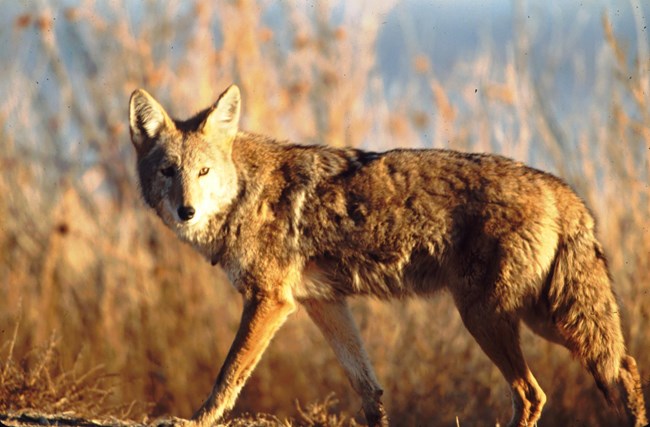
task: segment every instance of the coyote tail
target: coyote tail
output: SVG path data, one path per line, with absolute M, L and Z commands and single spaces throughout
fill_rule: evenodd
M 573 355 L 578 359 L 593 376 L 598 387 L 611 405 L 615 400 L 611 393 L 618 379 L 622 360 L 626 353 L 617 302 L 612 288 L 606 260 L 602 249 L 595 237 L 592 227 L 581 225 L 580 229 L 560 240 L 550 282 L 549 297 L 552 319 Z

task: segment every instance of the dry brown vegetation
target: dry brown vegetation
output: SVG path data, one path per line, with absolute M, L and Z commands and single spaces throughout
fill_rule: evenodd
M 226 85 L 236 81 L 243 90 L 243 126 L 248 129 L 294 140 L 385 149 L 396 146 L 431 146 L 504 153 L 563 176 L 594 210 L 622 308 L 628 346 L 640 365 L 646 398 L 650 401 L 650 78 L 647 49 L 630 52 L 620 43 L 609 21 L 603 20 L 607 41 L 600 49 L 595 89 L 597 102 L 575 119 L 584 125 L 571 132 L 560 128 L 545 97 L 543 82 L 534 79 L 523 53 L 530 46 L 523 35 L 507 63 L 495 63 L 487 51 L 458 65 L 457 77 L 444 82 L 437 80 L 424 56 L 413 57 L 414 80 L 425 81 L 436 106 L 434 116 L 417 107 L 412 87 L 388 105 L 373 50 L 380 22 L 379 13 L 347 7 L 340 28 L 329 25 L 332 8 L 318 1 L 316 11 L 283 4 L 281 31 L 266 27 L 260 15 L 267 4 L 243 0 L 231 2 L 143 4 L 144 17 L 123 15 L 130 9 L 116 2 L 84 2 L 78 8 L 59 10 L 56 2 L 43 6 L 17 5 L 3 34 L 0 112 L 0 328 L 0 412 L 29 408 L 152 419 L 165 413 L 188 418 L 209 391 L 238 324 L 241 302 L 221 271 L 207 263 L 169 233 L 140 200 L 134 174 L 134 154 L 128 137 L 127 98 L 135 87 L 145 87 L 177 116 L 186 116 L 212 102 Z M 384 401 L 395 425 L 466 425 L 504 423 L 511 409 L 504 381 L 463 328 L 447 295 L 431 301 L 355 301 L 353 309 L 385 392 Z M 265 412 L 275 416 L 255 415 L 231 421 L 232 425 L 245 425 L 257 417 L 262 425 L 286 425 L 290 416 L 299 425 L 346 426 L 362 420 L 359 403 L 328 346 L 300 310 L 278 334 L 238 401 L 234 414 Z M 522 339 L 529 362 L 549 400 L 540 425 L 616 425 L 617 418 L 598 393 L 591 379 L 566 352 L 527 333 Z M 299 411 L 295 402 L 321 402 Z M 333 391 L 339 403 L 325 399 Z

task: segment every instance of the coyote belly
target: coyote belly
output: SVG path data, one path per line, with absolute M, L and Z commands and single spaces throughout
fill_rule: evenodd
M 512 390 L 513 408 L 512 426 L 531 426 L 539 419 L 546 397 L 526 364 L 518 341 L 521 320 L 542 336 L 567 347 L 592 375 L 609 401 L 622 400 L 633 426 L 648 424 L 636 361 L 626 353 L 618 311 L 602 249 L 595 237 L 593 218 L 578 196 L 558 178 L 500 156 L 440 150 L 394 150 L 382 153 L 285 143 L 238 130 L 241 97 L 237 86 L 230 86 L 214 105 L 185 121 L 171 119 L 159 103 L 143 90 L 134 91 L 130 104 L 130 128 L 144 200 L 181 239 L 191 244 L 213 264 L 220 263 L 245 300 L 241 324 L 211 393 L 191 422 L 200 425 L 214 424 L 231 406 L 274 334 L 300 303 L 328 340 L 359 396 L 369 425 L 385 425 L 389 422 L 381 401 L 382 392 L 345 300 L 348 295 L 370 295 L 381 298 L 429 295 L 442 288 L 450 292 L 468 330 L 499 369 Z

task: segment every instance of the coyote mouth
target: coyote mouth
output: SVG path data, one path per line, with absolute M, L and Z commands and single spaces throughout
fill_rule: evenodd
M 173 216 L 173 220 L 174 228 L 180 231 L 190 231 L 197 226 L 197 224 L 201 223 L 202 217 L 200 216 L 194 216 L 193 218 L 186 220 L 181 219 L 177 216 Z

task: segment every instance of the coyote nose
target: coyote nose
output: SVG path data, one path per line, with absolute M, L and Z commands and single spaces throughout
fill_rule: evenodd
M 187 221 L 193 218 L 195 214 L 195 209 L 191 206 L 182 206 L 178 208 L 178 214 L 181 220 L 186 221 Z

